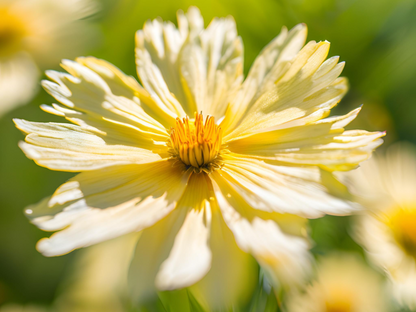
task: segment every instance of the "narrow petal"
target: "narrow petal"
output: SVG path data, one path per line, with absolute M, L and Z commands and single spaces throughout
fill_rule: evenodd
M 232 99 L 240 86 L 243 78 L 243 47 L 241 39 L 237 35 L 235 20 L 231 17 L 212 20 L 207 29 L 201 32 L 198 37 L 192 38 L 186 43 L 182 49 L 178 59 L 182 84 L 189 103 L 192 103 L 196 110 L 215 117 L 218 119 L 224 116 L 227 105 Z
M 77 124 L 83 128 L 119 141 L 121 144 L 137 146 L 147 148 L 154 146 L 154 141 L 166 141 L 167 135 L 165 127 L 149 115 L 144 109 L 139 94 L 142 89 L 134 79 L 125 75 L 113 66 L 105 62 L 91 58 L 80 58 L 77 62 L 66 60 L 62 61 L 62 67 L 67 70 L 69 74 L 48 70 L 47 75 L 52 81 L 43 81 L 42 85 L 49 94 L 66 107 L 54 104 L 53 107 L 43 106 L 46 111 L 65 117 L 70 121 Z
M 261 95 L 272 88 L 279 77 L 290 65 L 292 60 L 300 50 L 304 44 L 306 39 L 307 31 L 306 25 L 300 24 L 289 31 L 284 27 L 279 35 L 270 42 L 261 52 L 258 56 L 250 69 L 249 73 L 243 84 L 239 90 L 236 98 L 232 101 L 222 125 L 227 134 L 234 129 L 247 110 L 256 100 Z
M 51 231 L 62 230 L 54 234 L 49 238 L 42 239 L 37 246 L 38 250 L 48 257 L 67 253 L 74 249 L 87 246 L 131 232 L 139 231 L 152 225 L 174 209 L 185 189 L 189 174 L 184 167 L 172 167 L 172 161 L 164 161 L 141 165 L 115 166 L 80 174 L 61 186 L 52 197 L 26 209 L 26 213 L 33 223 L 42 229 Z
M 263 218 L 236 192 L 228 185 L 220 173 L 216 172 L 212 175 L 215 182 L 214 185 L 215 194 L 224 219 L 228 226 L 234 234 L 236 240 L 239 247 L 244 251 L 251 253 L 262 267 L 266 270 L 270 279 L 276 287 L 281 285 L 285 286 L 298 285 L 304 282 L 304 279 L 311 269 L 311 256 L 308 251 L 309 247 L 307 241 L 303 238 L 282 232 L 275 220 Z
M 309 167 L 297 167 L 284 165 L 272 165 L 258 160 L 230 155 L 225 158 L 223 167 L 216 177 L 222 177 L 217 182 L 220 188 L 229 189 L 230 196 L 236 196 L 240 197 L 251 206 L 256 209 L 264 211 L 282 213 L 287 213 L 309 218 L 315 218 L 323 216 L 324 214 L 341 215 L 345 215 L 360 208 L 359 206 L 347 200 L 344 200 L 334 196 L 330 190 L 325 185 L 328 177 L 322 171 L 317 168 Z M 334 186 L 333 182 L 330 186 Z
M 137 72 L 141 82 L 152 98 L 160 109 L 167 111 L 176 116 L 182 117 L 186 114 L 192 116 L 195 110 L 195 106 L 188 102 L 181 84 L 178 68 L 178 55 L 184 43 L 188 38 L 194 37 L 204 28 L 204 23 L 201 14 L 197 8 L 191 7 L 186 14 L 178 11 L 178 29 L 170 22 L 164 22 L 160 19 L 146 22 L 142 30 L 137 31 L 136 36 L 136 58 Z
M 212 261 L 210 271 L 198 282 L 189 288 L 192 293 L 198 300 L 205 307 L 207 311 L 217 311 L 228 310 L 233 307 L 242 306 L 248 302 L 258 278 L 258 266 L 251 255 L 241 250 L 237 245 L 233 234 L 225 223 L 220 211 L 216 204 L 216 201 L 212 201 L 213 206 L 212 213 L 212 227 L 209 245 L 212 252 Z
M 155 283 L 155 279 L 161 265 L 168 257 L 174 244 L 175 238 L 178 234 L 186 218 L 187 211 L 184 209 L 176 209 L 152 226 L 144 230 L 141 235 L 135 250 L 130 266 L 128 276 L 128 284 L 130 292 L 130 296 L 135 304 L 142 304 L 155 298 L 157 290 Z
M 43 123 L 31 122 L 23 120 L 14 119 L 16 126 L 22 131 L 27 134 L 25 141 L 20 143 L 19 145 L 28 158 L 32 159 L 39 165 L 54 170 L 77 172 L 97 169 L 115 165 L 128 164 L 137 164 L 153 162 L 162 159 L 159 155 L 147 149 L 116 144 L 108 144 L 108 141 L 113 142 L 104 136 L 99 136 L 76 125 L 60 123 Z
M 164 22 L 160 19 L 146 22 L 143 30 L 139 30 L 136 35 L 136 61 L 138 75 L 142 83 L 158 107 L 180 117 L 186 115 L 193 116 L 195 112 L 202 111 L 219 119 L 223 116 L 227 105 L 239 87 L 243 79 L 243 48 L 241 40 L 237 35 L 235 23 L 232 17 L 214 19 L 206 29 L 204 29 L 204 22 L 198 9 L 192 6 L 186 14 L 178 12 L 178 30 L 171 22 Z
M 156 102 L 151 99 L 149 92 L 144 89 L 137 81 L 134 77 L 125 75 L 124 73 L 113 65 L 103 60 L 97 59 L 93 57 L 81 57 L 76 59 L 77 62 L 87 67 L 97 73 L 108 85 L 114 95 L 123 96 L 135 103 L 127 102 L 127 101 L 121 105 L 114 106 L 114 111 L 135 120 L 135 116 L 141 118 L 145 122 L 157 128 L 161 126 L 154 120 L 156 120 L 166 128 L 174 124 L 174 116 L 163 110 L 158 109 Z
M 339 58 L 325 60 L 328 54 L 329 48 L 329 42 L 320 42 L 318 43 L 311 41 L 301 50 L 281 74 L 272 87 L 258 97 L 246 110 L 239 124 L 225 139 L 241 137 L 261 129 L 272 127 L 304 117 L 314 113 L 319 110 L 328 110 L 337 104 L 347 90 L 347 84 L 346 80 L 342 78 L 338 78 L 344 66 L 344 63 L 337 63 Z
M 343 128 L 356 118 L 361 109 L 362 108 L 358 108 L 345 115 L 332 117 L 321 119 L 324 115 L 320 114 L 317 112 L 312 116 L 307 116 L 310 118 L 303 118 L 276 126 L 268 128 L 260 129 L 244 137 L 230 139 L 226 144 L 232 148 L 237 148 L 242 149 L 243 144 L 250 149 L 252 145 L 256 147 L 259 145 L 266 146 L 278 143 L 285 143 L 292 142 L 296 145 L 296 142 L 314 138 L 332 133 L 339 134 L 343 132 Z
M 168 258 L 163 262 L 156 277 L 156 285 L 159 290 L 168 290 L 181 288 L 189 286 L 201 279 L 210 269 L 211 261 L 211 252 L 208 245 L 208 241 L 211 229 L 211 213 L 210 198 L 212 194 L 212 188 L 211 183 L 205 173 L 191 175 L 188 186 L 181 200 L 178 204 L 176 209 L 187 210 L 188 212 L 184 223 L 176 236 L 173 246 Z
M 383 142 L 380 138 L 386 134 L 382 132 L 350 131 L 344 131 L 343 127 L 347 126 L 357 115 L 360 109 L 357 109 L 344 116 L 337 116 L 324 119 L 299 125 L 292 123 L 285 124 L 269 129 L 265 129 L 242 138 L 233 139 L 227 144 L 230 151 L 247 156 L 254 157 L 261 159 L 275 160 L 296 165 L 311 165 L 318 166 L 328 171 L 343 170 L 349 170 L 357 167 L 359 163 L 369 158 L 375 148 Z

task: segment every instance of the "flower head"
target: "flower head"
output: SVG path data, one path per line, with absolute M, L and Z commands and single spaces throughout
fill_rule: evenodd
M 222 142 L 222 131 L 221 127 L 215 124 L 215 118 L 211 116 L 207 116 L 205 122 L 202 114 L 195 113 L 195 117 L 193 121 L 190 121 L 188 117 L 181 119 L 177 117 L 175 127 L 171 128 L 170 133 L 170 141 L 168 144 L 172 157 L 177 159 L 188 166 L 192 166 L 197 173 L 204 169 L 208 173 L 212 172 L 214 167 L 219 167 L 221 163 L 219 159 Z
M 383 133 L 371 133 L 359 130 L 345 131 L 344 127 L 357 116 L 359 108 L 344 116 L 325 118 L 346 92 L 347 80 L 339 77 L 343 67 L 336 56 L 326 60 L 329 42 L 310 42 L 302 48 L 306 39 L 306 25 L 299 25 L 289 31 L 285 28 L 259 55 L 243 82 L 243 48 L 233 18 L 214 19 L 206 29 L 199 11 L 192 7 L 187 14 L 178 13 L 178 27 L 158 19 L 146 23 L 136 36 L 136 63 L 141 85 L 109 63 L 91 57 L 61 62 L 68 74 L 52 71 L 47 72 L 49 79 L 42 85 L 63 105 L 42 106 L 44 110 L 65 118 L 73 123 L 38 123 L 16 120 L 17 127 L 27 134 L 26 141 L 20 145 L 26 155 L 40 165 L 54 170 L 82 172 L 62 186 L 49 198 L 27 209 L 27 214 L 34 224 L 45 230 L 60 231 L 38 242 L 38 250 L 48 256 L 58 255 L 130 232 L 142 231 L 130 268 L 130 282 L 133 294 L 142 299 L 156 289 L 167 290 L 189 286 L 199 281 L 194 290 L 212 303 L 231 298 L 230 291 L 238 293 L 251 255 L 263 266 L 274 285 L 298 284 L 309 269 L 308 243 L 305 238 L 305 217 L 315 218 L 327 214 L 343 215 L 355 209 L 353 204 L 332 195 L 324 185 L 326 181 L 333 181 L 332 170 L 350 170 L 371 155 L 373 149 L 380 144 Z
M 416 152 L 414 146 L 402 143 L 398 143 L 390 148 L 385 156 L 378 155 L 358 169 L 348 173 L 347 177 L 353 193 L 367 209 L 367 213 L 360 217 L 355 229 L 357 241 L 362 244 L 371 260 L 385 270 L 393 283 L 393 293 L 400 303 L 413 309 L 416 307 L 416 175 Z
M 38 84 L 39 67 L 44 68 L 52 65 L 63 57 L 76 55 L 79 51 L 90 39 L 91 28 L 81 19 L 97 11 L 94 2 L 90 1 L 71 0 L 67 1 L 51 0 L 0 0 L 0 93 L 2 97 L 0 104 L 0 116 L 16 105 L 25 103 L 33 96 Z M 82 30 L 82 36 L 79 35 Z M 76 38 L 78 40 L 70 40 Z
M 316 280 L 307 288 L 305 293 L 296 293 L 289 297 L 287 311 L 294 312 L 350 312 L 354 311 L 361 312 L 378 312 L 387 311 L 386 305 L 387 303 L 384 299 L 381 278 L 361 261 L 353 255 L 347 254 L 339 254 L 337 255 L 332 255 L 322 259 L 319 264 Z

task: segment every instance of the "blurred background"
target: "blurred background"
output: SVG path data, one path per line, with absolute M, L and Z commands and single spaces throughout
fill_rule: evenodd
M 173 1 L 125 0 L 95 0 L 94 9 L 81 16 L 82 25 L 77 26 L 88 28 L 89 41 L 75 50 L 69 49 L 56 52 L 58 58 L 72 58 L 83 55 L 90 55 L 105 59 L 117 66 L 127 74 L 135 76 L 134 51 L 134 32 L 141 28 L 146 20 L 160 16 L 165 20 L 176 21 L 176 11 L 194 5 L 199 7 L 207 25 L 213 17 L 231 15 L 235 18 L 245 49 L 245 74 L 261 49 L 280 32 L 281 27 L 285 25 L 289 28 L 302 22 L 307 24 L 309 31 L 308 40 L 328 40 L 331 44 L 330 56 L 340 55 L 340 60 L 347 62 L 343 74 L 350 80 L 350 90 L 335 110 L 336 114 L 344 113 L 364 103 L 362 113 L 349 127 L 370 130 L 388 130 L 382 150 L 398 140 L 416 142 L 416 1 L 412 0 L 220 0 L 205 1 L 177 0 Z M 53 102 L 52 98 L 39 88 L 35 88 L 31 99 L 0 115 L 0 306 L 11 311 L 42 311 L 49 308 L 70 287 L 84 287 L 73 281 L 77 274 L 77 265 L 89 257 L 82 254 L 85 250 L 79 250 L 61 257 L 45 258 L 35 250 L 36 241 L 49 234 L 41 231 L 29 223 L 23 214 L 24 208 L 50 194 L 73 174 L 51 171 L 36 165 L 24 156 L 16 143 L 24 137 L 14 126 L 11 118 L 21 118 L 33 121 L 61 121 L 58 117 L 47 114 L 39 109 L 39 105 Z M 313 251 L 316 256 L 322 256 L 334 251 L 352 252 L 364 260 L 363 251 L 349 236 L 351 217 L 325 217 L 310 222 L 312 239 L 316 242 Z M 255 311 L 276 311 L 276 302 L 262 287 L 258 286 L 248 304 Z M 56 58 L 54 64 L 36 63 L 41 74 L 47 69 L 58 69 L 59 63 Z M 130 311 L 116 305 L 103 307 L 95 311 Z M 82 29 L 80 35 L 69 37 L 70 46 L 75 46 L 82 41 Z M 84 307 L 67 311 L 90 311 Z M 1 35 L 2 20 L 0 23 L 0 47 L 3 42 Z M 20 310 L 13 304 L 26 306 Z M 22 92 L 27 87 L 21 82 Z M 398 309 L 393 311 L 411 311 Z

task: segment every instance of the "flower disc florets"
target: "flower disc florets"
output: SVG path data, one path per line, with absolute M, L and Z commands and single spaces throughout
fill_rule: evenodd
M 194 121 L 189 120 L 188 116 L 182 119 L 177 118 L 175 127 L 171 128 L 170 133 L 170 143 L 169 141 L 170 152 L 172 156 L 180 159 L 185 165 L 194 167 L 196 171 L 211 171 L 220 166 L 219 158 L 222 142 L 222 130 L 219 126 L 215 124 L 215 118 L 211 116 L 207 116 L 204 123 L 203 115 L 196 113 Z

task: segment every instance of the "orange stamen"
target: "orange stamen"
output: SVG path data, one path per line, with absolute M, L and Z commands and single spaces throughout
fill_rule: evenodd
M 173 153 L 179 157 L 186 165 L 198 168 L 208 164 L 216 158 L 220 150 L 222 142 L 222 129 L 215 124 L 215 118 L 211 116 L 207 116 L 204 123 L 202 112 L 200 114 L 195 112 L 195 118 L 193 122 L 187 117 L 182 119 L 177 118 L 175 127 L 171 129 L 170 134 L 171 148 L 173 149 Z

